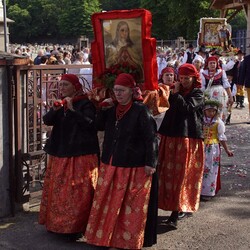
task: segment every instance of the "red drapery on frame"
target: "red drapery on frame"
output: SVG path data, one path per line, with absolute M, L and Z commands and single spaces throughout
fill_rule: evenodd
M 105 56 L 104 47 L 103 28 L 102 23 L 104 20 L 123 19 L 137 18 L 141 18 L 141 31 L 143 63 L 143 68 L 144 78 L 143 89 L 147 90 L 151 90 L 158 89 L 157 74 L 156 49 L 156 42 L 155 38 L 151 38 L 152 17 L 151 13 L 147 10 L 143 9 L 136 9 L 132 10 L 121 10 L 97 13 L 92 15 L 92 20 L 94 31 L 95 39 L 91 45 L 91 49 L 93 61 L 93 84 L 95 88 L 99 84 L 94 80 L 103 73 L 105 69 Z

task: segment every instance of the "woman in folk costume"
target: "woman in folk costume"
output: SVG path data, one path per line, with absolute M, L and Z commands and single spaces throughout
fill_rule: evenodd
M 228 104 L 232 105 L 234 101 L 233 98 L 231 91 L 231 86 L 228 81 L 225 71 L 220 68 L 217 57 L 213 56 L 211 56 L 207 58 L 204 68 L 201 75 L 202 84 L 202 88 L 209 97 L 218 100 L 222 105 L 220 110 L 220 114 L 223 121 L 225 121 L 225 120 L 227 116 L 227 108 Z
M 193 64 L 184 64 L 179 67 L 178 75 L 179 82 L 175 83 L 175 89 L 172 90 L 169 97 L 170 107 L 166 113 L 160 128 L 161 139 L 159 149 L 159 167 L 158 171 L 159 179 L 159 208 L 165 210 L 172 212 L 168 220 L 163 222 L 173 228 L 177 228 L 177 224 L 178 216 L 181 211 L 182 216 L 189 215 L 198 209 L 199 205 L 201 186 L 203 173 L 204 155 L 204 148 L 202 126 L 202 117 L 203 119 L 202 109 L 204 102 L 204 97 L 201 88 L 201 83 L 199 73 Z
M 169 104 L 168 97 L 169 99 L 170 90 L 174 88 L 175 81 L 176 77 L 175 76 L 175 72 L 173 67 L 166 67 L 161 71 L 161 75 L 160 75 L 158 87 L 159 87 L 158 91 L 159 95 L 159 100 L 160 98 L 159 105 L 161 107 L 163 107 L 163 112 L 159 113 L 161 114 L 154 115 L 154 118 L 156 122 L 157 126 L 157 130 L 158 130 L 164 117 L 165 113 L 165 111 L 169 108 Z
M 72 74 L 63 74 L 59 83 L 59 90 L 63 99 L 56 101 L 51 109 L 43 118 L 45 124 L 49 126 L 53 126 L 51 134 L 46 144 L 44 149 L 49 155 L 49 160 L 46 172 L 39 216 L 39 223 L 45 225 L 47 230 L 55 233 L 72 234 L 72 237 L 79 233 L 83 233 L 86 228 L 95 188 L 97 183 L 99 148 L 97 133 L 95 126 L 95 117 L 96 111 L 94 106 L 83 92 L 82 87 L 77 76 Z
M 145 241 L 148 246 L 156 243 L 157 208 L 156 197 L 157 199 L 157 190 L 151 186 L 152 182 L 152 178 L 155 178 L 155 170 L 157 159 L 157 153 L 156 126 L 155 122 L 147 108 L 142 102 L 138 101 L 133 97 L 138 96 L 138 89 L 132 76 L 122 72 L 115 81 L 114 88 L 115 97 L 118 103 L 110 108 L 101 111 L 99 115 L 98 125 L 99 129 L 105 132 L 102 155 L 97 187 L 85 236 L 87 243 L 100 246 L 123 249 L 141 249 Z M 149 199 L 151 203 L 149 207 L 155 207 L 154 213 L 148 216 Z M 152 221 L 152 225 L 148 225 L 148 232 L 145 232 L 147 217 Z M 149 243 L 147 237 L 151 237 L 154 242 Z M 155 191 L 150 195 L 150 191 Z
M 210 200 L 219 190 L 221 188 L 216 185 L 220 185 L 219 171 L 221 154 L 220 145 L 222 145 L 229 157 L 233 155 L 232 151 L 229 150 L 226 141 L 227 139 L 225 135 L 225 126 L 224 122 L 220 119 L 218 115 L 219 109 L 221 104 L 216 100 L 210 99 L 205 101 L 204 109 L 204 114 L 203 129 L 204 133 L 205 155 L 205 161 L 203 178 L 201 196 L 201 200 Z

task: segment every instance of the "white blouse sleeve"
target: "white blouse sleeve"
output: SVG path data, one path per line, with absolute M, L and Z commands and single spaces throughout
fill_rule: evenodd
M 218 119 L 218 137 L 219 141 L 227 141 L 227 138 L 225 134 L 225 125 L 223 121 L 219 118 Z
M 201 89 L 203 92 L 205 90 L 206 80 L 203 74 L 204 71 L 202 69 L 200 72 L 200 76 L 202 84 Z
M 229 60 L 225 65 L 224 63 L 222 69 L 226 71 L 231 70 L 234 66 L 235 62 L 233 60 Z
M 229 82 L 228 83 L 228 79 L 225 71 L 223 69 L 222 72 L 222 77 L 223 87 L 226 88 L 230 88 L 231 86 Z

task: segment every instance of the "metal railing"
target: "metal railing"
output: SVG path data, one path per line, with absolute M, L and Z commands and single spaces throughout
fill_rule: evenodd
M 28 202 L 31 193 L 40 190 L 43 185 L 43 179 L 45 174 L 47 161 L 46 153 L 42 151 L 51 130 L 51 128 L 43 124 L 43 117 L 53 104 L 54 100 L 60 98 L 58 88 L 58 84 L 62 74 L 67 73 L 73 73 L 79 76 L 84 91 L 90 91 L 92 87 L 92 65 L 84 65 L 42 65 L 34 66 L 24 65 L 16 66 L 14 72 L 14 78 L 13 117 L 14 137 L 13 142 L 15 145 L 15 158 L 17 182 L 16 184 L 17 192 L 17 202 Z

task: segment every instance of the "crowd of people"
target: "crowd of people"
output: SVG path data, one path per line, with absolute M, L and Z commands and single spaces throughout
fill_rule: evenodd
M 78 48 L 78 46 L 68 45 L 62 45 L 56 44 L 58 45 L 29 45 L 25 46 L 19 45 L 10 45 L 10 53 L 22 56 L 28 56 L 30 59 L 30 64 L 38 65 L 42 65 L 49 64 L 47 65 L 74 64 L 91 64 L 91 56 L 89 47 L 84 47 Z
M 170 230 L 178 228 L 178 220 L 192 216 L 199 208 L 200 201 L 211 201 L 221 188 L 220 175 L 220 159 L 222 155 L 221 146 L 230 158 L 234 154 L 227 145 L 226 124 L 230 124 L 232 108 L 235 101 L 237 107 L 244 108 L 244 86 L 250 99 L 249 74 L 249 57 L 240 50 L 226 61 L 217 50 L 207 51 L 204 46 L 195 51 L 191 43 L 185 51 L 157 50 L 158 75 L 159 83 L 158 93 L 166 108 L 161 114 L 153 115 L 133 77 L 126 73 L 119 74 L 114 83 L 113 92 L 115 98 L 103 101 L 109 105 L 100 105 L 97 109 L 83 91 L 78 77 L 73 73 L 64 74 L 59 82 L 60 100 L 56 100 L 50 110 L 43 118 L 45 124 L 53 128 L 44 150 L 50 155 L 45 179 L 39 219 L 39 223 L 45 225 L 48 231 L 63 234 L 74 240 L 79 239 L 92 245 L 108 247 L 110 249 L 139 249 L 157 244 L 157 208 L 172 212 L 167 219 L 162 221 Z M 104 131 L 104 138 L 101 144 L 98 140 L 98 131 Z M 49 58 L 57 54 L 58 48 L 50 52 Z M 80 53 L 84 58 L 84 51 L 76 52 L 76 61 Z
M 161 71 L 168 66 L 174 68 L 174 70 L 176 75 L 181 64 L 188 63 L 193 64 L 200 73 L 200 76 L 202 80 L 202 89 L 204 90 L 208 88 L 210 92 L 214 92 L 214 96 L 219 91 L 223 97 L 219 101 L 223 104 L 223 108 L 219 110 L 222 114 L 222 119 L 229 125 L 230 121 L 233 103 L 236 102 L 236 108 L 245 108 L 244 101 L 246 91 L 249 104 L 250 98 L 250 91 L 248 74 L 249 76 L 249 55 L 245 55 L 243 51 L 239 49 L 236 53 L 222 51 L 216 48 L 207 49 L 205 46 L 195 47 L 191 44 L 189 44 L 186 49 L 182 48 L 170 49 L 172 48 L 158 48 L 157 51 L 158 77 L 160 78 Z M 249 108 L 249 117 L 247 122 L 250 123 L 250 105 Z M 228 104 L 228 98 L 230 99 Z

